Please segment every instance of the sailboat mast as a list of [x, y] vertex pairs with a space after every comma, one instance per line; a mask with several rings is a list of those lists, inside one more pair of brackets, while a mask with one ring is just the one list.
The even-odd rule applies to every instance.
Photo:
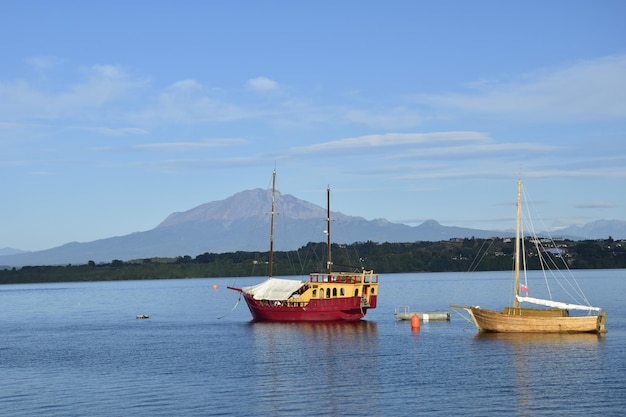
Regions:
[[330, 202], [330, 188], [331, 187], [327, 186], [327, 273], [330, 274], [332, 270], [331, 247], [331, 233], [330, 227], [331, 223]]
[[274, 169], [273, 173], [272, 182], [271, 207], [271, 217], [270, 236], [269, 259], [269, 277], [271, 278], [273, 275], [273, 254], [274, 232], [274, 227], [275, 205], [275, 199], [276, 177], [276, 172]]
[[522, 183], [521, 178], [518, 178], [517, 200], [516, 207], [516, 227], [515, 250], [515, 289], [514, 308], [519, 308], [519, 302], [517, 297], [519, 296], [520, 274], [520, 263], [521, 241], [520, 243], [521, 235], [521, 197]]

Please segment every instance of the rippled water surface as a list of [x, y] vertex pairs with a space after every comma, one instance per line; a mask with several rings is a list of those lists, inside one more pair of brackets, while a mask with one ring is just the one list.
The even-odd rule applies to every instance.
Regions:
[[[626, 270], [575, 272], [592, 303], [606, 308], [608, 335], [601, 337], [590, 335], [502, 335], [480, 336], [472, 325], [453, 312], [451, 322], [423, 322], [419, 331], [412, 331], [409, 323], [394, 320], [394, 307], [408, 304], [414, 311], [446, 310], [449, 303], [502, 307], [510, 288], [509, 273], [382, 274], [378, 308], [369, 312], [365, 321], [345, 324], [297, 324], [253, 323], [243, 301], [233, 310], [239, 295], [226, 289], [226, 285], [250, 285], [263, 278], [170, 280], [14, 285], [0, 286], [0, 409], [3, 415], [22, 416], [170, 416], [174, 415], [197, 416], [413, 416], [417, 415], [544, 416], [622, 415], [626, 405], [626, 307], [622, 300], [626, 287]], [[137, 313], [151, 316], [146, 320], [135, 320]]]

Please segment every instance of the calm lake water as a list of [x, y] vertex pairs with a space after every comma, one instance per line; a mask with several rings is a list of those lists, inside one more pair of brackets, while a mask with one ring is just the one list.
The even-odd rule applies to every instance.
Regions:
[[[574, 271], [592, 304], [606, 308], [608, 335], [601, 337], [591, 335], [503, 336], [480, 337], [472, 324], [453, 312], [451, 322], [423, 322], [419, 332], [412, 331], [409, 323], [394, 320], [394, 307], [408, 304], [414, 311], [447, 310], [450, 303], [500, 307], [509, 302], [510, 282], [510, 273], [434, 273], [381, 275], [378, 309], [369, 311], [366, 320], [350, 324], [293, 324], [251, 323], [248, 309], [243, 301], [234, 309], [239, 294], [226, 289], [226, 285], [250, 285], [264, 278], [167, 280], [13, 285], [0, 286], [0, 409], [1, 415], [22, 416], [409, 416], [421, 415], [524, 416], [622, 416], [626, 407], [626, 270]], [[136, 320], [138, 313], [151, 316], [146, 320]]]

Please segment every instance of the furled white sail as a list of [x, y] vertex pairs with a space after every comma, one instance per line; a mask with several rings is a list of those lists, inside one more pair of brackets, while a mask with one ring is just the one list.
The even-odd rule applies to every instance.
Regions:
[[519, 302], [526, 302], [534, 304], [557, 308], [566, 309], [577, 310], [596, 311], [600, 311], [603, 309], [596, 307], [588, 306], [554, 301], [522, 296], [515, 296]]
[[270, 278], [265, 281], [256, 285], [242, 288], [242, 292], [254, 295], [254, 299], [261, 300], [266, 300], [279, 301], [286, 300], [295, 292], [307, 282], [305, 281]]

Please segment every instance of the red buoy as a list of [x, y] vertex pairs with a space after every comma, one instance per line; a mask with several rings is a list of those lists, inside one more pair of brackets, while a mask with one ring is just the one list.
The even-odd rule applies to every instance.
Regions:
[[417, 329], [417, 331], [420, 327], [420, 319], [418, 315], [417, 314], [413, 314], [411, 318], [411, 325], [412, 329]]

